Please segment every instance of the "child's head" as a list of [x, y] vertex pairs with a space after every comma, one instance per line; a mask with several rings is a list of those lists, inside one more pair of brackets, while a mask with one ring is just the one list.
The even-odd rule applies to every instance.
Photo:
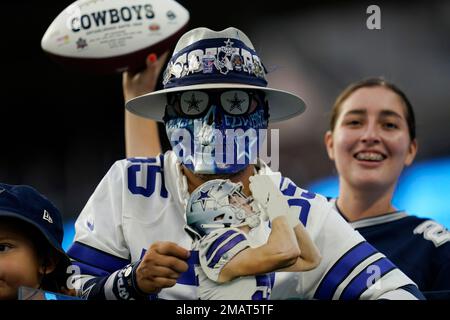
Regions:
[[62, 248], [63, 230], [61, 216], [59, 212], [48, 199], [29, 186], [16, 186], [4, 184], [0, 184], [0, 299], [16, 299], [18, 288], [24, 286], [52, 291], [59, 291], [61, 287], [65, 285], [66, 269], [70, 262]]

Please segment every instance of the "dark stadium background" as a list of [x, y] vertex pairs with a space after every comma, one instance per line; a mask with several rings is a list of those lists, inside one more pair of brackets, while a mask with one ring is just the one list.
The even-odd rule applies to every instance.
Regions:
[[[332, 163], [328, 162], [322, 142], [322, 137], [327, 128], [327, 114], [335, 97], [349, 82], [371, 75], [382, 75], [395, 82], [406, 91], [416, 108], [420, 149], [416, 163], [425, 165], [432, 159], [441, 166], [436, 176], [445, 178], [431, 185], [430, 194], [449, 192], [450, 120], [450, 6], [448, 1], [371, 2], [365, 1], [233, 1], [222, 2], [210, 0], [178, 1], [191, 12], [191, 27], [207, 26], [213, 29], [220, 29], [233, 25], [245, 31], [250, 36], [271, 74], [268, 79], [272, 86], [296, 92], [307, 100], [309, 108], [303, 117], [280, 124], [280, 170], [303, 187], [334, 174]], [[76, 217], [100, 180], [115, 161], [125, 157], [124, 145], [123, 102], [120, 75], [100, 76], [70, 72], [50, 60], [40, 48], [41, 38], [50, 23], [72, 0], [58, 1], [13, 1], [2, 3], [1, 30], [2, 83], [0, 181], [7, 183], [32, 185], [45, 194], [60, 208], [67, 222]], [[380, 5], [382, 13], [382, 30], [367, 30], [365, 23], [367, 18], [366, 7], [371, 4]]]

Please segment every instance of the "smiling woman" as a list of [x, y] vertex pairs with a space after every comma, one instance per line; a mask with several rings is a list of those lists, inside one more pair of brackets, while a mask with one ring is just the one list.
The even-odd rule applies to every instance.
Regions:
[[[447, 202], [442, 200], [450, 194], [450, 157], [441, 158], [416, 161], [408, 168], [404, 169], [399, 179], [393, 199], [394, 206], [414, 215], [431, 218], [438, 221], [448, 229], [450, 228], [450, 216], [448, 213], [448, 206]], [[334, 198], [338, 196], [339, 183], [338, 177], [333, 175], [316, 181], [310, 184], [308, 190]]]
[[414, 131], [410, 130], [408, 118], [414, 119], [412, 109], [406, 107], [409, 103], [386, 85], [380, 80], [380, 85], [371, 85], [354, 89], [347, 97], [338, 99], [334, 109], [332, 126], [332, 131], [327, 132], [325, 139], [330, 159], [334, 160], [340, 176], [340, 200], [342, 208], [349, 203], [348, 199], [354, 196], [355, 192], [370, 193], [369, 199], [377, 198], [377, 203], [371, 203], [371, 207], [364, 204], [357, 211], [350, 210], [349, 216], [350, 220], [363, 218], [371, 215], [374, 210], [378, 212], [381, 208], [385, 212], [394, 211], [391, 202], [392, 197], [398, 177], [405, 166], [409, 166], [413, 161], [417, 151], [417, 144]]
[[394, 85], [380, 78], [373, 78], [352, 84], [338, 97], [332, 111], [330, 129], [325, 135], [325, 142], [329, 158], [334, 161], [339, 177], [339, 197], [333, 201], [337, 209], [345, 219], [379, 250], [385, 254], [403, 271], [416, 282], [421, 290], [430, 291], [450, 289], [450, 235], [444, 227], [440, 226], [435, 233], [429, 232], [427, 237], [422, 229], [438, 225], [437, 223], [430, 224], [430, 220], [408, 215], [394, 207], [392, 200], [399, 177], [405, 167], [411, 165], [416, 155], [418, 146], [415, 134], [415, 120], [413, 108], [405, 94]]

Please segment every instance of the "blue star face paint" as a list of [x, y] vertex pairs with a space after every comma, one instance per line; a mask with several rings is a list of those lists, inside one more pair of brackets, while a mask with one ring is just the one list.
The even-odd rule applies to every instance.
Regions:
[[164, 119], [167, 133], [173, 150], [177, 155], [180, 161], [189, 169], [195, 173], [208, 174], [232, 174], [240, 171], [250, 164], [256, 163], [260, 146], [264, 140], [268, 123], [268, 118], [262, 101], [240, 93], [242, 91], [230, 90], [232, 91], [219, 92], [216, 100], [210, 92], [205, 93], [189, 92], [182, 93], [178, 99], [178, 103], [169, 100]]

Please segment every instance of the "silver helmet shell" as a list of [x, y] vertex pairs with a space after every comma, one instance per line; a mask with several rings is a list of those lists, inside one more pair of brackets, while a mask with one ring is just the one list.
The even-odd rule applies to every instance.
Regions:
[[251, 228], [255, 227], [260, 224], [259, 212], [249, 211], [250, 203], [254, 200], [250, 197], [247, 197], [242, 191], [242, 183], [234, 183], [229, 180], [216, 179], [207, 182], [198, 187], [191, 195], [186, 208], [186, 216], [187, 224], [185, 229], [190, 234], [193, 239], [202, 237], [208, 234], [215, 229], [227, 227], [239, 227], [247, 225]]

